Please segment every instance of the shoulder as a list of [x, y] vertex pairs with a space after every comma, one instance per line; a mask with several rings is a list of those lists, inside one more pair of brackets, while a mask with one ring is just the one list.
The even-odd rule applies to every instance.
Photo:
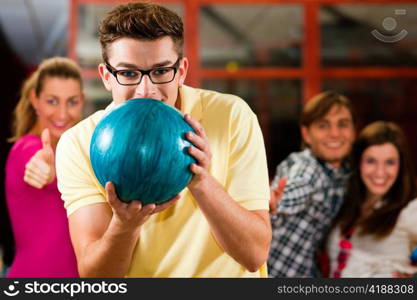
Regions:
[[61, 148], [63, 144], [67, 145], [67, 144], [72, 142], [82, 144], [88, 143], [89, 145], [90, 140], [95, 128], [100, 120], [102, 119], [106, 112], [104, 110], [100, 110], [81, 121], [76, 125], [64, 132], [61, 137], [58, 144], [58, 148]]
[[416, 219], [417, 213], [417, 199], [413, 199], [415, 200], [410, 201], [407, 206], [403, 208], [398, 218], [397, 222], [396, 227], [408, 233], [411, 238], [415, 241], [417, 240], [417, 217]]
[[300, 180], [305, 182], [312, 183], [316, 182], [316, 180], [322, 172], [320, 164], [317, 161], [312, 155], [310, 149], [305, 149], [304, 151], [291, 153], [285, 160], [281, 162], [277, 168], [277, 172], [280, 177], [286, 177], [289, 181], [296, 181]]
[[35, 149], [36, 150], [40, 149], [42, 147], [42, 143], [40, 137], [30, 134], [23, 136], [16, 141], [11, 149], [11, 151], [24, 152], [30, 151]]
[[23, 136], [16, 141], [10, 150], [7, 158], [6, 167], [7, 172], [17, 171], [20, 172], [24, 172], [24, 167], [30, 159], [34, 156], [36, 152], [42, 148], [42, 143], [40, 138], [31, 134]]
[[415, 200], [411, 200], [408, 204], [401, 212], [400, 217], [402, 220], [407, 222], [412, 220], [414, 224], [415, 223], [417, 226], [417, 217], [416, 219], [417, 211], [417, 199], [413, 199]]
[[222, 93], [216, 91], [201, 89], [193, 88], [185, 86], [182, 88], [186, 96], [187, 101], [194, 101], [189, 99], [195, 99], [200, 102], [202, 107], [202, 111], [205, 116], [210, 115], [217, 118], [220, 116], [228, 115], [234, 118], [238, 117], [242, 115], [247, 116], [253, 116], [254, 114], [248, 104], [241, 98], [235, 95]]
[[40, 137], [30, 134], [23, 136], [16, 141], [12, 147], [9, 154], [9, 159], [16, 158], [14, 159], [23, 160], [29, 160], [29, 158], [35, 154], [38, 150], [42, 148], [42, 143]]

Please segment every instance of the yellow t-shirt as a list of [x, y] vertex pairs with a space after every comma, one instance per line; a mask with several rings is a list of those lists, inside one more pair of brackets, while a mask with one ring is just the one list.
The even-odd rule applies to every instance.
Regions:
[[[266, 157], [262, 134], [256, 116], [245, 102], [236, 96], [183, 86], [180, 88], [181, 106], [182, 113], [189, 113], [202, 124], [208, 137], [212, 154], [210, 172], [226, 190], [233, 199], [248, 210], [268, 210], [269, 189]], [[220, 248], [210, 230], [209, 224], [188, 189], [186, 187], [181, 193], [181, 197], [175, 205], [150, 217], [142, 227], [139, 242], [135, 249], [127, 277], [267, 277], [266, 263], [258, 271], [252, 273], [248, 271]], [[68, 215], [80, 208], [95, 203], [106, 202], [105, 191], [96, 178], [92, 169], [89, 156], [90, 140], [96, 125], [106, 112], [98, 111], [63, 134], [58, 144], [56, 159], [58, 186], [64, 200]]]

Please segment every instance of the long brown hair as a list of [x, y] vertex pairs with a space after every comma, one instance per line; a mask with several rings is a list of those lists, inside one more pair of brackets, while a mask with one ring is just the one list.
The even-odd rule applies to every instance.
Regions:
[[[352, 164], [352, 175], [349, 181], [346, 198], [338, 219], [342, 226], [342, 231], [348, 230], [353, 224], [360, 227], [359, 234], [370, 234], [380, 238], [388, 235], [392, 230], [402, 209], [412, 200], [416, 197], [415, 175], [413, 163], [409, 154], [407, 142], [404, 133], [395, 123], [379, 121], [370, 124], [362, 130], [355, 143], [351, 154]], [[360, 221], [362, 207], [366, 198], [367, 190], [361, 178], [360, 171], [360, 161], [365, 150], [371, 146], [376, 145], [380, 145], [390, 143], [397, 149], [400, 159], [400, 164], [399, 173], [395, 182], [388, 192], [383, 197], [381, 207], [374, 210], [372, 214], [364, 220]]]
[[31, 93], [33, 90], [38, 97], [42, 90], [46, 78], [55, 77], [76, 79], [79, 83], [82, 90], [82, 84], [81, 71], [78, 65], [73, 61], [68, 58], [62, 57], [55, 57], [46, 59], [41, 63], [36, 71], [32, 73], [30, 77], [23, 83], [20, 93], [20, 99], [14, 111], [14, 115], [12, 127], [13, 136], [7, 140], [10, 142], [14, 142], [21, 137], [29, 133], [35, 125], [37, 118], [36, 112], [31, 103], [30, 98]]
[[101, 21], [99, 29], [99, 37], [102, 49], [102, 56], [104, 61], [108, 62], [107, 46], [119, 38], [127, 37], [140, 40], [155, 40], [167, 36], [171, 37], [174, 43], [175, 49], [180, 58], [183, 56], [183, 46], [184, 42], [183, 27], [183, 23], [180, 17], [174, 12], [163, 6], [154, 3], [140, 2], [117, 5], [109, 11], [105, 18]]

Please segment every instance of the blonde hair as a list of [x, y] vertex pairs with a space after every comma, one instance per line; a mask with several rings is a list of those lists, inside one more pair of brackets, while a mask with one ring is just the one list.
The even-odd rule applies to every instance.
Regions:
[[55, 77], [76, 79], [79, 83], [82, 90], [82, 86], [81, 69], [75, 62], [68, 58], [62, 57], [54, 57], [46, 59], [40, 64], [38, 68], [23, 84], [20, 93], [20, 99], [14, 111], [12, 127], [13, 136], [7, 140], [10, 142], [14, 142], [21, 137], [29, 133], [35, 125], [37, 120], [37, 115], [30, 100], [31, 94], [33, 91], [37, 97], [39, 96], [42, 90], [46, 78]]

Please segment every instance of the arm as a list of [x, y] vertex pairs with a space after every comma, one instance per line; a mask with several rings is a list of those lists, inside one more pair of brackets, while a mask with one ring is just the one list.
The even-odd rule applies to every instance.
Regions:
[[99, 203], [83, 207], [71, 214], [69, 218], [69, 222], [71, 237], [74, 248], [77, 258], [79, 273], [81, 277], [122, 277], [127, 274], [135, 247], [140, 237], [140, 232], [142, 224], [153, 214], [158, 212], [172, 205], [180, 197], [177, 197], [161, 205], [149, 204], [144, 206], [138, 201], [133, 201], [128, 204], [122, 202], [117, 198], [113, 184], [107, 182], [106, 189], [106, 194], [109, 205], [105, 203]]
[[[285, 188], [281, 196], [281, 200], [279, 202], [279, 207], [277, 207], [277, 211], [282, 214], [286, 214], [291, 215], [296, 214], [306, 209], [307, 205], [312, 199], [315, 189], [313, 185], [305, 178], [311, 175], [305, 176], [307, 171], [303, 167], [295, 174], [285, 174], [289, 176], [288, 177], [285, 183]], [[293, 166], [292, 168], [297, 168], [297, 166]]]
[[113, 184], [108, 182], [104, 190], [94, 176], [89, 160], [89, 145], [79, 143], [92, 138], [87, 130], [81, 130], [75, 133], [71, 130], [65, 132], [58, 143], [56, 155], [56, 166], [59, 189], [65, 202], [65, 206], [69, 215], [69, 224], [72, 243], [76, 254], [79, 273], [81, 277], [120, 277], [126, 275], [130, 266], [133, 250], [139, 240], [141, 227], [151, 214], [156, 213], [172, 205], [177, 198], [157, 206], [150, 204], [142, 207], [140, 201], [133, 201], [129, 204], [123, 203], [117, 198]]
[[271, 229], [268, 212], [267, 210], [247, 210], [236, 202], [213, 176], [208, 171], [211, 160], [211, 154], [207, 137], [203, 127], [196, 121], [187, 114], [186, 119], [196, 132], [196, 134], [189, 132], [186, 137], [196, 146], [189, 149], [191, 155], [195, 157], [198, 163], [191, 166], [191, 171], [195, 174], [192, 181], [188, 187], [208, 221], [215, 239], [224, 250], [226, 252], [251, 272], [258, 270], [265, 262], [268, 255], [271, 238]]

